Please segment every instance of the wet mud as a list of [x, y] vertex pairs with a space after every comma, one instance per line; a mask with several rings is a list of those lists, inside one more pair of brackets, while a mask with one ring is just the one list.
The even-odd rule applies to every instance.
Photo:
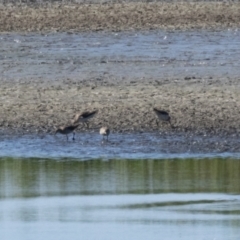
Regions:
[[[171, 36], [171, 29], [184, 29], [208, 27], [224, 27], [239, 26], [239, 5], [235, 3], [183, 3], [179, 4], [157, 3], [125, 3], [123, 4], [87, 5], [52, 5], [48, 7], [15, 6], [13, 5], [1, 6], [0, 23], [0, 31], [10, 31], [15, 33], [1, 34], [2, 52], [1, 60], [0, 113], [0, 134], [52, 133], [61, 125], [70, 124], [75, 114], [81, 111], [99, 109], [98, 114], [90, 122], [90, 130], [81, 125], [76, 131], [81, 132], [99, 129], [103, 125], [109, 127], [114, 132], [151, 132], [155, 131], [176, 133], [187, 132], [199, 134], [205, 133], [218, 134], [239, 134], [240, 120], [240, 98], [238, 30], [221, 32], [215, 36], [216, 32], [194, 32], [186, 36]], [[135, 31], [123, 41], [124, 36], [110, 33], [107, 38], [103, 33], [92, 37], [91, 32], [84, 37], [72, 34], [59, 35], [56, 33], [51, 36], [43, 34], [44, 40], [33, 32], [21, 35], [15, 32], [24, 31], [57, 31], [118, 30], [163, 28], [169, 29], [148, 38], [149, 31], [141, 33]], [[174, 127], [172, 129], [169, 124], [160, 122], [153, 111], [154, 106], [169, 112]], [[143, 38], [138, 38], [138, 34], [143, 34]], [[75, 40], [79, 38], [80, 43]]]
[[0, 6], [0, 32], [22, 32], [67, 31], [71, 32], [80, 31], [102, 31], [107, 30], [112, 31], [154, 29], [180, 29], [184, 30], [189, 29], [214, 29], [236, 27], [240, 26], [240, 3], [228, 2], [219, 3], [213, 2], [193, 2], [189, 3], [185, 2], [175, 3], [143, 3], [117, 3], [95, 4], [70, 4], [20, 5], [9, 4]]
[[[91, 110], [98, 109], [99, 111], [95, 117], [89, 121], [91, 129], [97, 129], [104, 125], [116, 132], [133, 132], [162, 131], [179, 132], [183, 131], [202, 132], [216, 132], [239, 133], [240, 121], [240, 108], [239, 79], [232, 80], [226, 84], [220, 80], [209, 80], [189, 79], [180, 81], [170, 81], [160, 80], [151, 84], [144, 84], [144, 82], [112, 85], [99, 81], [85, 84], [70, 82], [56, 86], [48, 84], [41, 86], [26, 83], [15, 86], [2, 85], [0, 89], [1, 100], [0, 105], [1, 116], [0, 127], [1, 131], [26, 132], [54, 132], [57, 126], [69, 124], [76, 113], [85, 110]], [[168, 123], [160, 122], [153, 111], [153, 107], [158, 107], [169, 112], [172, 120], [173, 128]], [[88, 131], [84, 125], [81, 123], [77, 131]]]
[[[98, 115], [89, 121], [90, 129], [98, 129], [103, 126], [107, 126], [114, 132], [149, 132], [153, 131], [209, 133], [218, 133], [238, 134], [240, 127], [240, 110], [239, 47], [239, 31], [224, 31], [217, 33], [196, 31], [188, 33], [172, 33], [166, 32], [144, 33], [112, 35], [95, 34], [78, 35], [57, 34], [48, 36], [7, 34], [1, 36], [1, 48], [4, 54], [1, 59], [0, 112], [0, 132], [17, 133], [53, 133], [58, 126], [70, 124], [75, 114], [82, 111], [98, 109]], [[168, 111], [171, 117], [173, 128], [168, 124], [159, 121], [153, 110], [153, 107]], [[77, 131], [90, 131], [81, 123]], [[135, 40], [134, 44], [129, 43], [131, 38]], [[88, 45], [89, 39], [93, 41]]]

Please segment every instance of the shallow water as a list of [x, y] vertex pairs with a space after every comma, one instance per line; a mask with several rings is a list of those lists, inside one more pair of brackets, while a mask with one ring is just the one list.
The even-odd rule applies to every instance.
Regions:
[[[231, 136], [223, 138], [216, 136], [153, 133], [131, 134], [111, 134], [108, 142], [102, 140], [98, 133], [77, 133], [75, 141], [67, 140], [65, 136], [59, 135], [32, 135], [14, 136], [0, 135], [0, 239], [6, 240], [25, 239], [74, 239], [79, 236], [84, 239], [160, 239], [193, 239], [238, 239], [240, 235], [240, 159], [237, 136]], [[228, 146], [236, 146], [234, 153], [234, 147], [229, 150]]]
[[108, 142], [103, 142], [98, 133], [78, 133], [75, 141], [68, 140], [63, 136], [41, 135], [7, 136], [1, 137], [0, 146], [0, 239], [6, 240], [25, 239], [75, 239], [77, 235], [84, 239], [157, 239], [161, 238], [168, 239], [238, 239], [240, 235], [240, 160], [239, 150], [222, 152], [221, 145], [224, 149], [230, 145], [238, 145], [237, 137], [222, 138], [218, 136], [189, 136], [181, 134], [167, 135], [158, 133], [126, 134], [111, 134]]
[[166, 132], [152, 133], [114, 133], [109, 136], [109, 141], [103, 140], [99, 133], [93, 132], [88, 133], [77, 133], [74, 142], [69, 134], [69, 140], [63, 135], [44, 134], [42, 135], [25, 135], [13, 136], [4, 135], [0, 136], [0, 157], [19, 157], [53, 158], [57, 159], [66, 158], [72, 158], [86, 160], [99, 158], [107, 160], [112, 159], [147, 159], [184, 158], [225, 157], [240, 158], [240, 148], [238, 135], [229, 135], [223, 136], [202, 134], [200, 135], [190, 133], [170, 133]]
[[157, 31], [137, 32], [103, 33], [81, 33], [75, 34], [59, 33], [43, 35], [35, 33], [27, 34], [0, 34], [0, 49], [1, 53], [0, 60], [0, 70], [2, 78], [9, 81], [12, 80], [17, 81], [31, 79], [46, 81], [47, 80], [58, 80], [69, 79], [82, 80], [92, 78], [96, 78], [108, 80], [118, 79], [151, 78], [156, 79], [166, 77], [174, 78], [189, 77], [205, 77], [209, 78], [214, 77], [238, 77], [240, 72], [239, 69], [240, 64], [239, 60], [240, 50], [240, 31], [237, 29], [215, 32], [203, 30], [199, 31]]
[[105, 161], [100, 159], [84, 161], [69, 158], [58, 160], [54, 159], [18, 158], [0, 158], [0, 238], [4, 240], [21, 239], [76, 239], [76, 235], [84, 239], [159, 239], [159, 235], [163, 239], [238, 239], [240, 235], [240, 174], [240, 161], [235, 159], [228, 159], [220, 158], [196, 160], [192, 159], [130, 160], [126, 159]]

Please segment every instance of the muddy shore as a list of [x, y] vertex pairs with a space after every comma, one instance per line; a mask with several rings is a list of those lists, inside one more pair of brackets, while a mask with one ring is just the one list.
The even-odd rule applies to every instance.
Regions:
[[[0, 94], [0, 130], [2, 134], [17, 133], [52, 133], [58, 126], [69, 124], [76, 113], [86, 110], [99, 109], [97, 116], [90, 121], [90, 131], [98, 131], [100, 126], [106, 125], [116, 132], [140, 132], [147, 131], [196, 132], [238, 134], [240, 127], [240, 81], [238, 77], [229, 78], [225, 77], [221, 78], [212, 77], [208, 78], [185, 77], [177, 79], [164, 78], [160, 76], [156, 79], [150, 76], [148, 78], [128, 79], [117, 81], [114, 76], [103, 76], [99, 78], [90, 75], [87, 77], [79, 80], [68, 78], [59, 79], [58, 83], [53, 83], [49, 80], [40, 82], [36, 79], [31, 78], [9, 81], [1, 77]], [[42, 7], [8, 5], [0, 7], [0, 32], [64, 31], [88, 31], [103, 30], [112, 31], [165, 28], [170, 29], [180, 29], [185, 30], [195, 28], [208, 28], [213, 29], [235, 27], [240, 27], [240, 3], [180, 3], [176, 4], [162, 3], [126, 3], [122, 4], [88, 5], [54, 5]], [[158, 107], [169, 112], [171, 116], [174, 128], [170, 128], [168, 124], [161, 123], [157, 127], [157, 118], [153, 111], [153, 107]], [[77, 131], [89, 131], [82, 124]], [[94, 64], [91, 69], [95, 69]]]
[[185, 2], [175, 3], [144, 3], [138, 2], [136, 3], [126, 3], [86, 4], [56, 4], [34, 5], [15, 5], [17, 4], [0, 5], [0, 32], [30, 32], [67, 31], [71, 32], [86, 31], [114, 31], [131, 30], [170, 29], [174, 30], [179, 29], [183, 30], [192, 29], [215, 29], [240, 27], [240, 3], [193, 2], [189, 3]]
[[[80, 111], [98, 109], [99, 113], [90, 122], [90, 131], [98, 131], [99, 127], [103, 125], [107, 125], [115, 132], [168, 131], [177, 132], [186, 131], [190, 132], [227, 133], [234, 133], [238, 134], [240, 127], [240, 79], [233, 79], [229, 80], [221, 79], [187, 79], [171, 80], [163, 79], [153, 80], [142, 80], [118, 83], [105, 80], [94, 79], [84, 82], [75, 82], [68, 79], [68, 83], [62, 83], [57, 85], [53, 85], [49, 82], [41, 85], [35, 83], [25, 82], [14, 84], [2, 84], [0, 90], [1, 101], [0, 102], [0, 128], [2, 132], [8, 131], [15, 133], [31, 133], [52, 132], [59, 126], [70, 123], [75, 113]], [[170, 112], [174, 128], [170, 128], [168, 124], [162, 123], [157, 126], [157, 118], [152, 109], [155, 106]], [[82, 124], [77, 131], [88, 131]]]

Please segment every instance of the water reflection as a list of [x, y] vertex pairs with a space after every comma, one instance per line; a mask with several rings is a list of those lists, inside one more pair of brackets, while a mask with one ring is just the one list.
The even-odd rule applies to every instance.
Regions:
[[111, 160], [107, 161], [99, 160], [82, 161], [67, 159], [63, 160], [39, 159], [24, 159], [2, 158], [0, 162], [0, 198], [13, 197], [57, 196], [71, 195], [122, 194], [134, 194], [167, 193], [175, 192], [184, 193], [215, 192], [218, 193], [240, 193], [240, 174], [240, 161], [232, 159], [206, 159], [196, 160], [192, 159], [154, 160]]
[[159, 239], [159, 235], [164, 239], [203, 239], [235, 239], [239, 238], [240, 220], [240, 189], [239, 182], [240, 160], [217, 158], [213, 159], [131, 160], [124, 159], [104, 161], [100, 159], [85, 161], [69, 159], [30, 159], [0, 158], [0, 240], [25, 239], [75, 239], [77, 234], [85, 239]]

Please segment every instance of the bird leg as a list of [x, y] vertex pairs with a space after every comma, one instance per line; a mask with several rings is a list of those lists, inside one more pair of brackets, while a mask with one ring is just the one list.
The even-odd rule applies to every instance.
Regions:
[[68, 140], [68, 134], [66, 134], [67, 142]]
[[75, 138], [75, 132], [73, 132], [73, 136], [72, 139], [74, 142]]

